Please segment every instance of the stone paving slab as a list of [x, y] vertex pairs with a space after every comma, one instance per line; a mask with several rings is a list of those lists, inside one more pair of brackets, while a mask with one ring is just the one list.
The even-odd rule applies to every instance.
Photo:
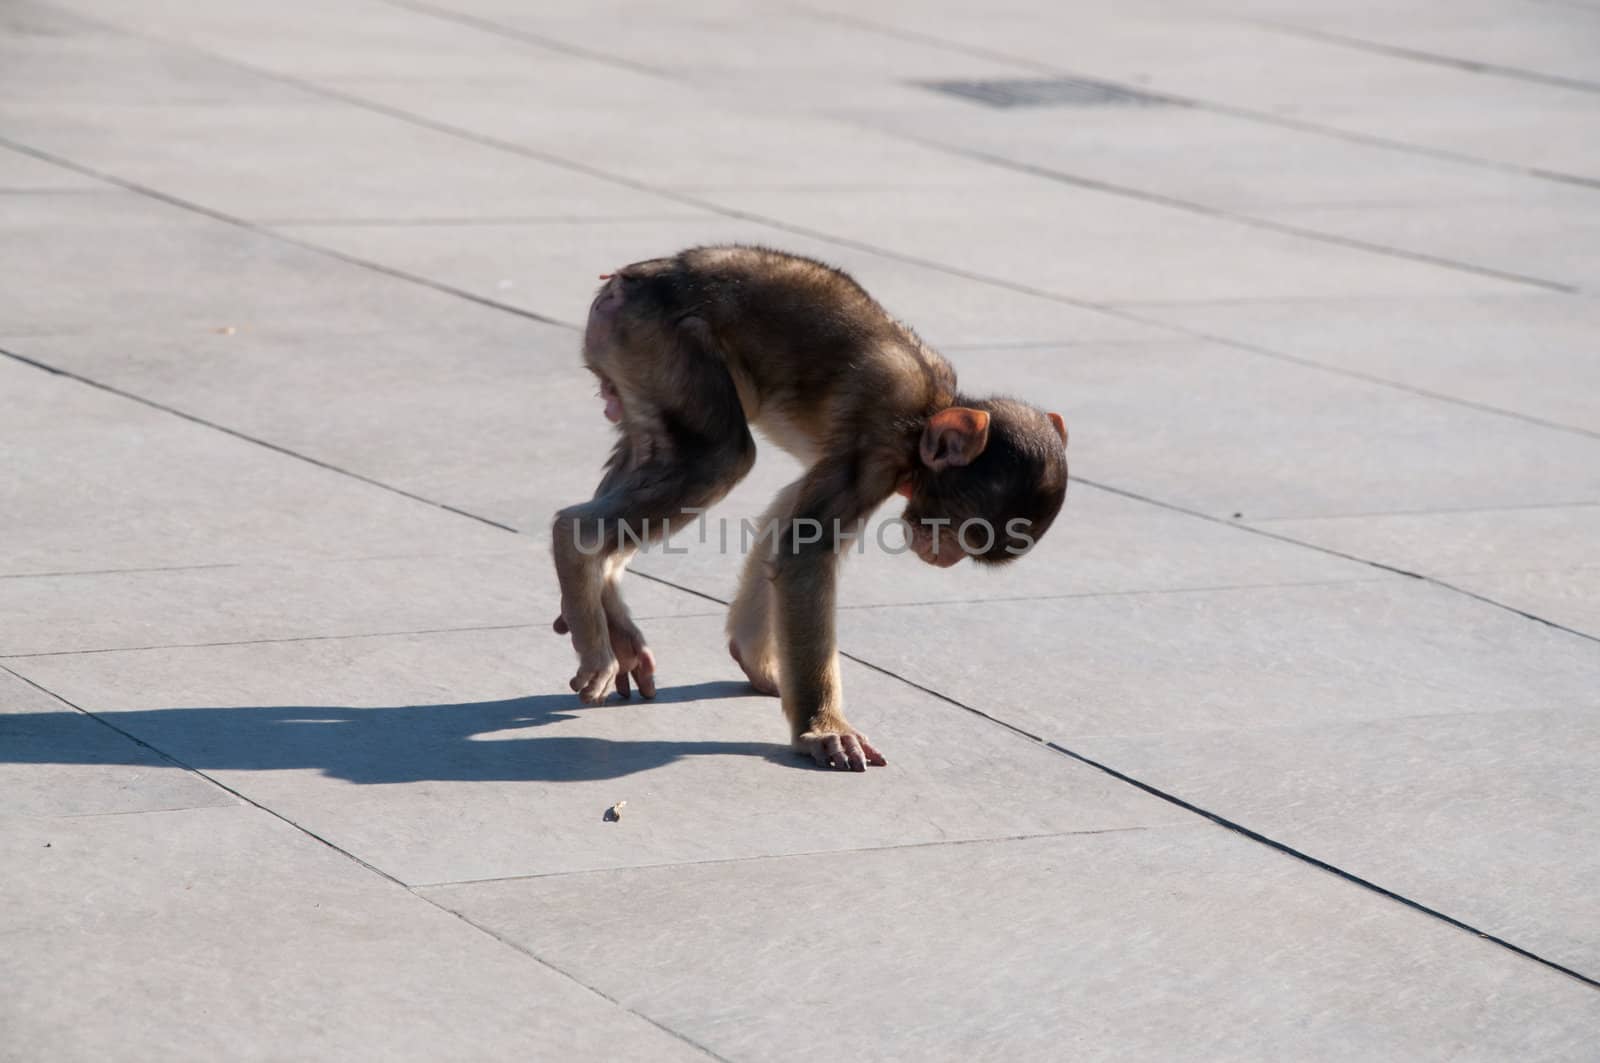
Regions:
[[[7, 134], [29, 145], [237, 217], [260, 220], [463, 219], [527, 216], [553, 218], [698, 215], [695, 208], [599, 181], [559, 167], [306, 94], [304, 99], [260, 104], [250, 97], [209, 106], [106, 108], [75, 105], [7, 109]], [[297, 181], [283, 182], [274, 162], [286, 157], [299, 159]]]
[[[582, 367], [574, 332], [480, 307], [454, 307], [434, 315], [424, 311], [389, 323], [384, 331], [339, 335], [319, 330], [317, 315], [240, 325], [232, 335], [208, 329], [176, 329], [129, 337], [107, 330], [88, 336], [0, 338], [0, 348], [146, 396], [158, 396], [173, 407], [356, 474], [543, 535], [557, 508], [590, 497], [612, 443], [592, 374]], [[543, 401], [548, 406], [536, 420], [529, 417], [530, 405]]]
[[1572, 708], [1538, 711], [1547, 701], [1530, 699], [1522, 711], [1427, 715], [1354, 724], [1174, 733], [1157, 737], [1088, 737], [1069, 740], [1074, 750], [1282, 842], [1592, 977], [1600, 976], [1600, 899], [1586, 885], [1600, 873], [1600, 852], [1572, 844], [1600, 814], [1600, 802], [1590, 781], [1600, 741], [1595, 715], [1600, 695], [1567, 700]]
[[[7, 119], [37, 104], [75, 104], [100, 106], [159, 105], [180, 107], [236, 101], [245, 90], [258, 100], [297, 98], [300, 94], [286, 86], [272, 84], [210, 56], [159, 49], [136, 41], [123, 33], [64, 10], [63, 6], [21, 2], [8, 5], [0, 31], [0, 65], [5, 71], [6, 93], [0, 109]], [[93, 69], [93, 77], [63, 78], [62, 69]]]
[[[432, 506], [274, 452], [158, 410], [9, 359], [0, 359], [0, 393], [6, 396], [7, 415], [0, 425], [8, 461], [7, 495], [22, 504], [0, 506], [0, 536], [7, 544], [2, 571], [7, 575], [182, 567], [305, 558], [367, 557], [506, 548], [506, 533]], [[113, 535], [103, 521], [114, 516]]]
[[[1383, 138], [1425, 150], [1453, 152], [1501, 165], [1541, 167], [1583, 175], [1592, 171], [1600, 152], [1587, 138], [1541, 136], [1540, 123], [1592, 123], [1600, 102], [1594, 94], [1558, 86], [1482, 77], [1474, 73], [1295, 37], [1261, 26], [1169, 5], [1146, 5], [1083, 12], [1019, 3], [979, 10], [946, 0], [938, 4], [887, 5], [865, 21], [896, 33], [929, 35], [955, 50], [977, 50], [1013, 58], [1020, 69], [1036, 74], [1042, 68], [1080, 77], [1103, 78], [1216, 106], [1307, 124], [1339, 134]], [[847, 17], [860, 15], [854, 5], [828, 0], [819, 5]], [[1507, 15], [1534, 14], [1515, 6]]]
[[1192, 342], [1098, 348], [964, 351], [951, 355], [959, 373], [1066, 411], [1079, 476], [1219, 516], [1249, 520], [1405, 510], [1564, 503], [1600, 498], [1600, 439], [1526, 423], [1518, 419], [1449, 403], [1422, 401], [1409, 392], [1219, 344]]
[[[1543, 183], [1529, 177], [1426, 156], [1397, 165], [1393, 149], [1338, 139], [1195, 107], [1027, 108], [988, 110], [956, 97], [926, 93], [917, 107], [873, 108], [858, 105], [844, 113], [874, 129], [937, 143], [1137, 192], [1161, 195], [1224, 212], [1255, 216], [1272, 207], [1505, 202], [1551, 194]], [[1175, 153], [1184, 160], [1181, 168], [1169, 164]]]
[[154, 751], [140, 745], [6, 671], [0, 670], [0, 794], [4, 794], [4, 816], [14, 827], [22, 818], [101, 816], [235, 804], [235, 799], [219, 788], [178, 767]]
[[1253, 0], [1244, 7], [1279, 26], [1336, 35], [1336, 39], [1352, 48], [1397, 49], [1423, 54], [1440, 62], [1491, 64], [1524, 73], [1596, 82], [1592, 48], [1600, 33], [1600, 9], [1577, 0], [1541, 5], [1538, 19], [1525, 23], [1516, 18], [1517, 6], [1504, 0], [1471, 0], [1442, 7], [1426, 2], [1384, 7], [1385, 14], [1400, 14], [1404, 17], [1373, 18], [1375, 5], [1306, 3], [1301, 0]]
[[[969, 190], [926, 186], [913, 195], [891, 188], [796, 189], [760, 186], [721, 191], [719, 205], [788, 221], [818, 232], [844, 234], [921, 259], [962, 263], [962, 268], [1011, 283], [1095, 303], [1165, 300], [1185, 302], [1246, 298], [1344, 297], [1381, 294], [1426, 295], [1516, 292], [1525, 285], [1262, 229], [1246, 228], [1227, 220], [1038, 177], [1026, 194], [992, 196], [980, 215], [965, 209], [973, 200]], [[925, 165], [940, 168], [953, 164], [948, 155], [928, 149]]]
[[1580, 568], [1527, 572], [1485, 572], [1450, 578], [1455, 585], [1539, 617], [1583, 633], [1600, 642], [1600, 574], [1600, 564], [1593, 564]]
[[9, 987], [0, 1014], [6, 1033], [0, 1057], [10, 1060], [376, 1058], [475, 1060], [502, 1054], [581, 1060], [706, 1058], [703, 1053], [539, 962], [370, 872], [264, 811], [239, 805], [127, 816], [5, 817], [0, 835], [6, 873], [0, 877], [0, 928], [7, 940], [0, 967]]
[[[652, 621], [647, 630], [660, 663], [658, 699], [583, 708], [566, 687], [574, 666], [570, 646], [545, 628], [10, 659], [7, 665], [409, 884], [1142, 826], [1189, 819], [1187, 814], [886, 676], [846, 663], [844, 680], [851, 712], [895, 767], [840, 780], [790, 751], [778, 701], [754, 695], [727, 654], [719, 617]], [[629, 801], [620, 823], [602, 821], [608, 807]]]
[[1568, 569], [1600, 563], [1600, 503], [1578, 505], [1418, 513], [1374, 514], [1327, 519], [1266, 521], [1263, 528], [1296, 540], [1367, 558], [1408, 571], [1440, 576], [1453, 580], [1463, 573]]
[[9, 254], [6, 283], [0, 286], [0, 312], [5, 334], [88, 331], [131, 323], [130, 331], [181, 328], [197, 330], [250, 327], [304, 319], [319, 320], [334, 331], [374, 331], [420, 302], [447, 297], [270, 237], [241, 235], [240, 230], [180, 208], [135, 195], [85, 195], [65, 192], [30, 196], [27, 214], [8, 208], [1, 234]]
[[[1425, 714], [1548, 710], [1592, 705], [1600, 685], [1600, 657], [1591, 641], [1535, 623], [1447, 590], [1396, 577], [1392, 580], [1311, 587], [1275, 587], [986, 604], [987, 624], [970, 623], [970, 608], [943, 604], [919, 607], [917, 640], [903, 638], [904, 609], [848, 610], [840, 620], [844, 647], [955, 699], [1048, 738], [1069, 742], [1085, 736], [1125, 736], [1376, 721]], [[1023, 667], [1001, 671], [971, 665], [999, 651], [1003, 643]], [[964, 647], [961, 659], [947, 652], [955, 638]]]
[[[1588, 748], [1600, 739], [1600, 659], [1591, 640], [1538, 625], [1445, 590], [1398, 579], [1387, 583], [988, 604], [989, 624], [976, 630], [945, 606], [922, 607], [919, 628], [930, 636], [917, 644], [898, 638], [892, 610], [846, 612], [842, 623], [846, 647], [940, 692], [1303, 851], [1494, 932], [1538, 943], [1580, 969], [1600, 970], [1590, 893], [1575, 884], [1594, 873], [1558, 839], [1580, 836], [1596, 810], [1587, 808]], [[983, 656], [990, 638], [1004, 638], [1031, 667], [1003, 677], [965, 667], [926, 649], [959, 628], [969, 653]], [[1543, 895], [1566, 901], [1529, 904]]]
[[[1397, 257], [1424, 256], [1466, 271], [1497, 271], [1525, 281], [1528, 289], [1587, 286], [1598, 248], [1593, 198], [1582, 189], [1431, 157], [1406, 168], [1395, 167], [1391, 150], [1277, 128], [1190, 108], [1139, 107], [1130, 117], [1105, 108], [1083, 115], [1055, 109], [1014, 109], [973, 121], [972, 104], [955, 101], [938, 106], [861, 114], [871, 128], [995, 160], [1017, 171], [1054, 173], [1063, 181], [1105, 184], [1109, 192], [1132, 199], [1155, 197], [1198, 215], [1221, 214], [1242, 225], [1284, 229], [1333, 244], [1350, 243]], [[1194, 153], [1195, 165], [1180, 169], [1161, 165], [1173, 152]], [[1494, 213], [1495, 225], [1471, 224], [1488, 210]]]
[[632, 261], [669, 254], [694, 244], [758, 243], [813, 256], [852, 273], [892, 313], [912, 324], [930, 343], [943, 346], [1006, 342], [1151, 340], [1165, 335], [1160, 326], [1129, 320], [1002, 287], [979, 287], [947, 271], [892, 259], [750, 221], [619, 220], [566, 225], [478, 225], [470, 228], [350, 226], [284, 227], [284, 231], [326, 247], [428, 276], [455, 287], [579, 325], [597, 286], [596, 275]]
[[1170, 829], [613, 872], [438, 888], [425, 895], [514, 942], [523, 943], [620, 1001], [730, 1058], [803, 1059], [815, 1057], [816, 1038], [795, 1035], [820, 1015], [852, 1016], [851, 1029], [827, 1035], [864, 1059], [1144, 1058], [1499, 1059], [1509, 1055], [1578, 1060], [1587, 1058], [1600, 1027], [1600, 1009], [1590, 989], [1397, 906], [1376, 906], [1349, 884], [1219, 830]]
[[1493, 298], [1406, 300], [1255, 301], [1227, 304], [1138, 307], [1140, 314], [1204, 333], [1259, 346], [1324, 365], [1376, 377], [1435, 394], [1487, 405], [1600, 434], [1600, 368], [1591, 356], [1600, 322], [1600, 302], [1543, 293]]
[[[102, 191], [104, 186], [93, 179], [37, 160], [28, 156], [8, 151], [0, 151], [0, 194], [9, 196], [37, 192], [46, 192], [63, 190]], [[15, 210], [14, 206], [8, 205], [8, 211]]]
[[1370, 243], [1386, 243], [1433, 254], [1450, 260], [1468, 262], [1591, 290], [1594, 277], [1600, 273], [1600, 209], [1590, 196], [1530, 197], [1524, 201], [1494, 205], [1494, 225], [1481, 225], [1487, 211], [1484, 203], [1433, 203], [1355, 207], [1300, 207], [1272, 209], [1263, 216], [1304, 229], [1333, 233]]
[[[112, 571], [0, 578], [0, 659], [42, 653], [61, 653], [492, 627], [546, 629], [559, 609], [559, 594], [548, 550], [542, 544], [524, 543], [515, 549], [471, 555], [227, 564], [175, 570]], [[721, 611], [717, 605], [642, 579], [629, 579], [626, 593], [639, 619]]]

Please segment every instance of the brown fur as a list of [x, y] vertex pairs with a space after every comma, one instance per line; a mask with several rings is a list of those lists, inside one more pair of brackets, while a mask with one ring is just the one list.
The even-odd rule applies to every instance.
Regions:
[[[989, 521], [999, 533], [992, 549], [969, 556], [988, 563], [1012, 559], [1006, 521], [1025, 519], [1028, 537], [1036, 540], [1055, 518], [1066, 489], [1065, 430], [1041, 411], [1009, 399], [970, 400], [958, 395], [954, 370], [844, 273], [805, 258], [756, 247], [705, 247], [627, 266], [608, 280], [592, 304], [583, 350], [586, 362], [620, 399], [622, 433], [594, 499], [559, 513], [552, 538], [563, 603], [557, 631], [570, 629], [581, 663], [571, 686], [588, 702], [603, 700], [613, 680], [626, 695], [630, 674], [646, 695], [653, 693], [653, 661], [616, 588], [632, 546], [616, 532], [620, 520], [658, 537], [688, 522], [685, 507], [708, 508], [745, 475], [755, 459], [752, 425], [807, 465], [807, 473], [781, 493], [762, 520], [774, 526], [773, 549], [753, 549], [729, 616], [730, 650], [757, 689], [781, 695], [796, 747], [825, 763], [858, 770], [884, 759], [843, 718], [834, 630], [837, 552], [831, 529], [855, 527], [898, 488], [910, 488], [906, 519], [943, 518], [953, 522], [940, 545], [916, 538], [918, 554], [940, 565], [968, 555], [954, 544], [953, 530], [970, 517]], [[821, 542], [805, 543], [795, 529], [803, 517], [826, 529]]]

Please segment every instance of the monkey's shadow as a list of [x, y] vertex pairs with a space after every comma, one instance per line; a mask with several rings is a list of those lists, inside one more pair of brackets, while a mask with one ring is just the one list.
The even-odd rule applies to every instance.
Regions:
[[[104, 713], [104, 721], [198, 769], [260, 771], [309, 769], [362, 785], [430, 781], [533, 781], [566, 782], [615, 779], [696, 756], [750, 756], [803, 770], [814, 767], [784, 745], [758, 742], [636, 740], [536, 733], [544, 726], [593, 714], [620, 714], [606, 723], [625, 730], [625, 714], [640, 707], [752, 695], [744, 683], [712, 682], [662, 689], [652, 702], [610, 700], [599, 706], [583, 707], [573, 694], [543, 695], [497, 701], [367, 708], [322, 706], [197, 707]], [[0, 714], [0, 763], [149, 763], [149, 755], [120, 741], [109, 743], [85, 730], [86, 718], [65, 712]]]

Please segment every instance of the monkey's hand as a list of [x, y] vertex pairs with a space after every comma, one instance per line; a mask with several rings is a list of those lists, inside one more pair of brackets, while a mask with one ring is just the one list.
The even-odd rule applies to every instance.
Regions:
[[863, 772], [867, 766], [886, 766], [887, 760], [871, 744], [866, 737], [840, 718], [827, 721], [819, 719], [813, 721], [812, 729], [796, 737], [793, 742], [795, 750], [811, 755], [821, 766]]
[[[580, 662], [580, 670], [571, 683], [584, 702], [592, 704], [603, 701], [614, 679], [619, 695], [626, 700], [631, 696], [630, 679], [636, 683], [642, 698], [653, 698], [656, 694], [654, 657], [644, 641], [643, 635], [630, 619], [617, 619], [607, 612], [607, 627], [611, 645], [612, 661]], [[553, 624], [553, 630], [559, 635], [567, 635], [570, 629], [564, 617], [558, 615]]]

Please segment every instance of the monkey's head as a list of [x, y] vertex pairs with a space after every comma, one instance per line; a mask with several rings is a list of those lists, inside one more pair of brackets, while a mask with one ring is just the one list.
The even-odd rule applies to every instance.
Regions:
[[901, 517], [908, 523], [910, 546], [924, 561], [944, 568], [966, 557], [988, 564], [1006, 563], [1027, 552], [1051, 525], [1062, 506], [1067, 486], [1066, 428], [1059, 414], [1044, 412], [1021, 402], [1000, 398], [977, 401], [958, 398], [957, 404], [932, 414], [924, 428], [918, 446], [919, 463], [900, 490], [910, 499]]

